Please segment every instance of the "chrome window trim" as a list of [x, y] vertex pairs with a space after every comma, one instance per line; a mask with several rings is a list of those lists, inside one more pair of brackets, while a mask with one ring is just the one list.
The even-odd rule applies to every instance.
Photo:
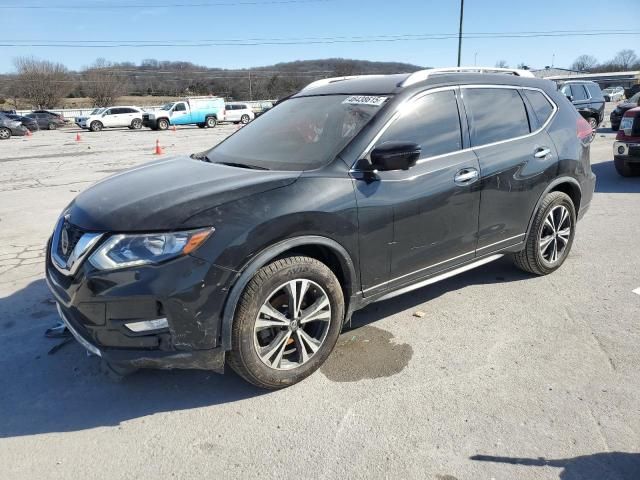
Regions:
[[87, 256], [102, 237], [103, 233], [87, 233], [83, 234], [76, 244], [67, 261], [62, 258], [57, 253], [63, 225], [67, 219], [63, 215], [57, 222], [52, 238], [51, 249], [51, 259], [54, 266], [59, 272], [66, 276], [74, 275]]
[[537, 129], [525, 135], [482, 145], [474, 146], [439, 155], [419, 159], [415, 164], [420, 164], [430, 160], [470, 151], [481, 148], [497, 145], [530, 137], [539, 133], [547, 127], [555, 117], [559, 108], [556, 104], [543, 89], [535, 87], [508, 85], [476, 84], [478, 85], [457, 85], [453, 86], [439, 87], [420, 92], [400, 103], [391, 117], [357, 158], [351, 166], [349, 173], [360, 171], [355, 168], [356, 163], [361, 159], [367, 157], [377, 142], [387, 130], [402, 114], [402, 109], [406, 107], [409, 103], [417, 101], [429, 94], [450, 90], [460, 90], [461, 98], [464, 104], [464, 89], [485, 88], [508, 89], [537, 91], [543, 94], [552, 106], [552, 112], [544, 123]]

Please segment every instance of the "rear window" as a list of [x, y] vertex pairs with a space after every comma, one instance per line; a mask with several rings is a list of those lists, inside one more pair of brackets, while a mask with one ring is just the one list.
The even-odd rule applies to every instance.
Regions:
[[380, 110], [387, 98], [382, 97], [336, 95], [297, 97], [285, 101], [247, 125], [208, 152], [206, 156], [211, 162], [239, 164], [251, 167], [275, 170], [290, 170], [297, 171], [317, 169], [329, 163], [361, 130]]
[[548, 119], [551, 115], [553, 111], [553, 107], [545, 95], [538, 91], [532, 90], [523, 90], [525, 96], [526, 96], [532, 107], [536, 116], [540, 126], [542, 126]]
[[529, 121], [523, 100], [516, 89], [480, 88], [464, 89], [463, 96], [468, 115], [471, 131], [472, 146], [479, 146], [518, 137], [530, 133]]

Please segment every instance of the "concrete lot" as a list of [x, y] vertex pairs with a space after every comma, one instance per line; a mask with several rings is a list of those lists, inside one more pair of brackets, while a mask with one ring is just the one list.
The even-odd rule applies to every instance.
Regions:
[[[640, 286], [640, 178], [625, 179], [616, 175], [612, 161], [612, 133], [603, 127], [592, 145], [592, 161], [598, 180], [592, 208], [579, 226], [572, 253], [564, 266], [550, 277], [533, 277], [519, 272], [505, 259], [433, 286], [371, 306], [355, 315], [352, 329], [344, 332], [335, 352], [323, 369], [301, 384], [280, 392], [266, 393], [249, 386], [231, 373], [224, 376], [195, 371], [145, 371], [114, 384], [100, 373], [97, 361], [74, 342], [49, 355], [56, 341], [43, 338], [43, 331], [56, 320], [56, 311], [43, 279], [43, 248], [58, 214], [74, 196], [100, 178], [152, 159], [156, 137], [169, 155], [203, 150], [236, 129], [230, 124], [210, 131], [184, 127], [175, 133], [125, 130], [83, 133], [81, 142], [74, 142], [77, 129], [39, 133], [28, 139], [14, 139], [0, 143], [0, 479], [137, 478], [330, 478], [513, 479], [628, 480], [640, 478], [640, 295], [632, 292]], [[419, 309], [426, 314], [421, 319], [412, 315]]]

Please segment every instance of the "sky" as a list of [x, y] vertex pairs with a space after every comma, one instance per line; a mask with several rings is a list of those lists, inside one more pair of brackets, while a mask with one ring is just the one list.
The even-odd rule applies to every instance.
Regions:
[[[13, 72], [13, 58], [24, 55], [61, 62], [73, 71], [88, 66], [100, 57], [113, 61], [129, 61], [137, 63], [146, 58], [191, 62], [209, 67], [248, 68], [288, 61], [335, 57], [404, 62], [425, 66], [451, 66], [457, 63], [457, 38], [439, 39], [417, 39], [373, 42], [367, 41], [313, 44], [261, 45], [208, 45], [213, 42], [254, 39], [283, 39], [290, 43], [302, 38], [368, 37], [379, 36], [386, 40], [395, 35], [457, 34], [460, 0], [284, 0], [216, 0], [83, 0], [0, 0], [0, 73]], [[600, 0], [547, 0], [523, 1], [465, 0], [463, 30], [468, 34], [494, 32], [605, 30], [614, 31], [628, 30], [640, 32], [636, 15], [623, 15], [618, 6], [608, 6]], [[534, 69], [550, 65], [568, 67], [579, 54], [591, 54], [601, 61], [611, 59], [619, 49], [640, 47], [640, 33], [616, 35], [522, 38], [468, 38], [463, 40], [462, 64], [494, 66], [498, 60], [506, 60], [512, 67], [522, 62]], [[115, 41], [164, 42], [162, 46], [122, 46], [114, 48], [101, 48], [90, 43], [97, 40]], [[84, 45], [80, 48], [29, 46], [7, 46], [18, 39], [23, 43], [35, 43], [68, 41], [70, 45]], [[204, 41], [208, 46], [190, 47], [183, 43]], [[627, 0], [625, 10], [635, 3], [640, 11], [640, 0]], [[94, 8], [123, 5], [134, 8]]]

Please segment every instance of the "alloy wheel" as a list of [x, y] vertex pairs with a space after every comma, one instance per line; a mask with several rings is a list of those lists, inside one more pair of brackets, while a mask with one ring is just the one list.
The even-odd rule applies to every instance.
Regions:
[[287, 370], [298, 367], [308, 362], [318, 351], [325, 341], [331, 321], [331, 307], [328, 295], [320, 285], [308, 279], [294, 279], [280, 286], [271, 293], [261, 307], [256, 318], [254, 328], [254, 347], [259, 358], [268, 367], [279, 370]]
[[563, 205], [558, 205], [550, 210], [544, 222], [540, 231], [539, 243], [540, 253], [544, 261], [551, 265], [555, 264], [563, 257], [571, 236], [571, 216], [568, 209]]
[[0, 139], [9, 139], [11, 135], [11, 133], [9, 129], [4, 128], [0, 128]]

